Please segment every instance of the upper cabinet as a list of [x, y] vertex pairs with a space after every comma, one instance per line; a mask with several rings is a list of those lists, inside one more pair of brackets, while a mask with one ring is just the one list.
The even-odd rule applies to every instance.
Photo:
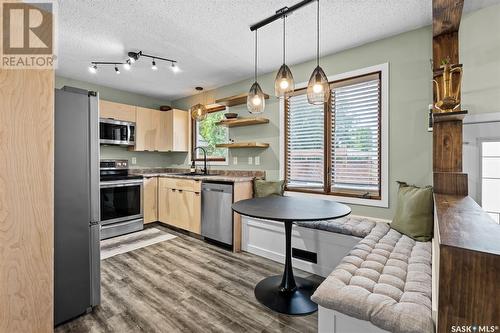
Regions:
[[188, 125], [189, 127], [188, 112], [175, 109], [168, 111], [160, 111], [152, 109], [137, 107], [136, 124], [136, 142], [134, 150], [139, 151], [179, 152], [187, 152], [189, 144]]
[[100, 100], [99, 102], [100, 118], [109, 118], [117, 120], [127, 121], [132, 122], [136, 122], [136, 107], [131, 105], [123, 104], [104, 100]]
[[161, 125], [159, 142], [161, 151], [187, 152], [189, 149], [189, 112], [183, 111], [184, 110], [173, 109], [173, 110], [162, 112], [160, 114], [160, 121]]

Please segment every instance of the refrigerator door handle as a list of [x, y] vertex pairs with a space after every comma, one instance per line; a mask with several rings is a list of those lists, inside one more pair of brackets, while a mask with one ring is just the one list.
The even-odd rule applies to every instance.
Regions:
[[100, 184], [99, 163], [100, 155], [99, 138], [99, 94], [97, 93], [94, 95], [89, 95], [89, 118], [90, 127], [89, 131], [90, 147], [90, 189], [91, 199], [90, 197], [91, 213], [91, 224], [100, 222]]

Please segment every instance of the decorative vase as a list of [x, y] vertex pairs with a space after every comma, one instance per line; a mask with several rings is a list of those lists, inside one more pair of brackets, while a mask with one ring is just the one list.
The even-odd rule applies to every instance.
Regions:
[[[436, 92], [436, 101], [434, 104], [434, 108], [435, 112], [452, 112], [459, 108], [461, 102], [460, 97], [460, 92], [462, 80], [462, 75], [463, 73], [461, 64], [452, 65], [448, 63], [441, 65], [442, 73], [436, 74], [435, 73], [433, 82]], [[458, 75], [458, 81], [456, 78]]]

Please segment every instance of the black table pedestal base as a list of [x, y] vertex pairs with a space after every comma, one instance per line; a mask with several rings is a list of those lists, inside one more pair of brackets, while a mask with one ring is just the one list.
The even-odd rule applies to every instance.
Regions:
[[318, 307], [310, 298], [318, 286], [318, 285], [306, 279], [298, 277], [295, 277], [295, 281], [296, 287], [291, 291], [281, 291], [281, 284], [283, 276], [279, 275], [266, 278], [258, 283], [255, 289], [255, 296], [260, 303], [277, 312], [290, 315], [305, 315], [313, 313], [317, 311]]

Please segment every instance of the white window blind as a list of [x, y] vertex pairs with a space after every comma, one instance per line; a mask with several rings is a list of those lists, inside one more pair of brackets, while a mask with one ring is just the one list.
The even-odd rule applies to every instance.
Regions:
[[335, 83], [331, 86], [331, 139], [331, 192], [356, 195], [366, 197], [380, 197], [380, 191], [380, 74], [376, 73]]
[[289, 97], [287, 101], [287, 126], [286, 130], [288, 134], [286, 137], [286, 168], [287, 188], [292, 189], [297, 188], [324, 191], [324, 153], [325, 149], [324, 144], [324, 105], [312, 105], [307, 102], [307, 95], [303, 92]]

